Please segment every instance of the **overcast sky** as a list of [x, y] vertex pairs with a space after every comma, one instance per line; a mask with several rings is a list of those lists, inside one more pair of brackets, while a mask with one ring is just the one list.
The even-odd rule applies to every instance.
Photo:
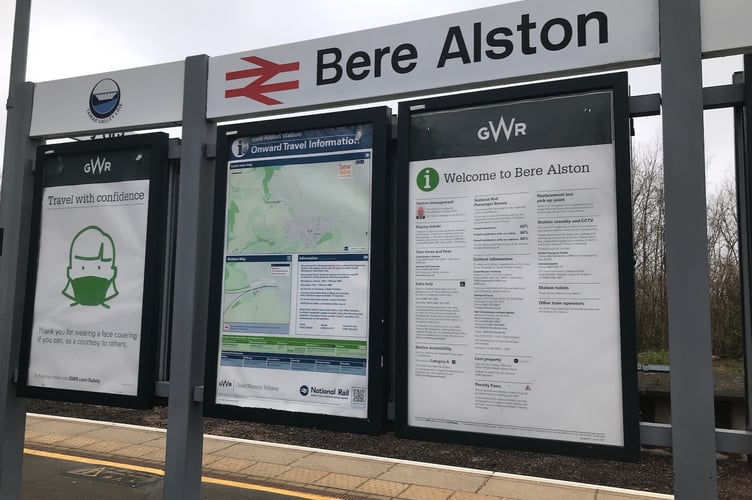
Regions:
[[[339, 0], [287, 0], [276, 2], [236, 0], [131, 0], [124, 2], [106, 0], [32, 0], [32, 16], [26, 80], [38, 82], [181, 60], [190, 55], [203, 54], [214, 56], [333, 35], [508, 2], [500, 0], [382, 0], [375, 2], [343, 2]], [[706, 113], [706, 145], [711, 186], [721, 182], [733, 166], [732, 114], [726, 110]], [[4, 105], [7, 99], [14, 9], [14, 0], [0, 0], [0, 99]], [[731, 83], [731, 74], [742, 69], [741, 58], [735, 57], [705, 62], [705, 86]], [[660, 92], [660, 74], [656, 67], [630, 71], [630, 86], [633, 95]], [[656, 142], [660, 132], [660, 118], [637, 119], [638, 144]], [[0, 110], [0, 143], [4, 143], [5, 125], [5, 105]]]

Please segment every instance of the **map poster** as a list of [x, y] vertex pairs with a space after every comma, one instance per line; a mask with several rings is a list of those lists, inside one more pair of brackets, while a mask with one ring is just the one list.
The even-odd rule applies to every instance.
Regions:
[[363, 419], [368, 418], [371, 398], [369, 375], [373, 359], [370, 352], [373, 241], [372, 234], [374, 175], [374, 124], [365, 122], [280, 132], [245, 133], [241, 130], [226, 137], [226, 160], [223, 183], [221, 297], [217, 302], [214, 326], [217, 332], [216, 381], [212, 381], [215, 405]]
[[406, 287], [406, 400], [402, 425], [430, 434], [436, 431], [496, 436], [520, 443], [557, 442], [550, 447], [571, 452], [627, 454], [635, 449], [636, 413], [633, 394], [625, 390], [635, 378], [635, 370], [633, 338], [630, 267], [631, 245], [629, 217], [620, 221], [620, 206], [629, 210], [629, 169], [620, 149], [628, 120], [615, 118], [615, 91], [602, 81], [601, 86], [563, 93], [526, 98], [506, 99], [501, 91], [492, 99], [455, 107], [432, 101], [432, 106], [399, 109], [410, 142], [405, 184], [409, 186], [406, 209], [400, 215], [407, 228]]
[[37, 186], [36, 227], [38, 231], [38, 244], [32, 288], [33, 300], [27, 308], [27, 332], [22, 386], [34, 395], [45, 397], [57, 390], [72, 391], [55, 397], [81, 401], [88, 397], [73, 393], [90, 393], [90, 401], [127, 405], [153, 389], [153, 374], [149, 384], [145, 375], [153, 372], [153, 361], [141, 366], [151, 356], [153, 341], [156, 337], [158, 312], [152, 291], [160, 273], [148, 273], [154, 277], [147, 281], [147, 270], [155, 271], [159, 256], [147, 253], [150, 226], [157, 235], [159, 215], [152, 213], [162, 197], [158, 189], [166, 158], [166, 134], [148, 136], [41, 147], [38, 161], [40, 176]]

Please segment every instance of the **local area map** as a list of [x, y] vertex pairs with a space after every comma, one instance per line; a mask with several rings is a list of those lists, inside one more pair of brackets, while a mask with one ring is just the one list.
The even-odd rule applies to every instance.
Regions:
[[290, 164], [282, 166], [256, 166], [247, 161], [230, 170], [228, 194], [227, 243], [224, 283], [223, 322], [227, 325], [247, 324], [250, 331], [287, 334], [289, 330], [258, 328], [263, 325], [290, 325], [292, 274], [289, 260], [293, 254], [338, 254], [358, 252], [367, 253], [369, 244], [370, 198], [370, 158], [327, 161], [331, 156], [323, 156], [321, 163]]
[[356, 248], [366, 252], [368, 243], [370, 188], [370, 159], [363, 159], [312, 164], [239, 168], [231, 171], [228, 199], [227, 255], [243, 254], [343, 253]]
[[224, 321], [228, 323], [237, 322], [247, 322], [250, 318], [254, 323], [277, 324], [288, 324], [290, 319], [291, 278], [289, 270], [289, 263], [285, 266], [269, 262], [227, 262], [225, 269], [225, 298], [223, 314]]

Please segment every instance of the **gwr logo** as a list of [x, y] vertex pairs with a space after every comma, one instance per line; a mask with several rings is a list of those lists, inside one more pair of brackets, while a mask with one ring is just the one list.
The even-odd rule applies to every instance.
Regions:
[[225, 98], [244, 97], [254, 100], [262, 104], [269, 105], [283, 104], [282, 102], [264, 94], [289, 90], [299, 89], [299, 80], [271, 83], [266, 83], [279, 74], [299, 70], [300, 62], [279, 64], [254, 56], [240, 58], [243, 60], [259, 67], [251, 69], [230, 72], [226, 73], [225, 81], [229, 81], [257, 77], [245, 87], [225, 90]]
[[92, 175], [101, 174], [104, 172], [111, 172], [111, 162], [107, 161], [106, 158], [100, 158], [98, 155], [96, 159], [90, 159], [84, 166], [84, 172]]
[[503, 116], [500, 116], [500, 120], [496, 125], [491, 121], [488, 122], [488, 127], [482, 127], [478, 130], [477, 135], [479, 139], [485, 141], [493, 136], [494, 142], [498, 142], [502, 130], [507, 141], [509, 141], [513, 132], [515, 137], [521, 135], [526, 135], [526, 123], [522, 122], [516, 122], [516, 118], [512, 118], [511, 122], [507, 124]]

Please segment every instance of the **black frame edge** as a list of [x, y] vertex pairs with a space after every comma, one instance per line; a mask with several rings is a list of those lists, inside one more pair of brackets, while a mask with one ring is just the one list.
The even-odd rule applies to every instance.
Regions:
[[[388, 368], [381, 363], [385, 356], [386, 334], [386, 261], [389, 239], [385, 229], [388, 220], [386, 212], [387, 182], [387, 146], [391, 113], [390, 108], [382, 106], [363, 109], [280, 119], [249, 122], [217, 127], [217, 142], [209, 309], [204, 386], [203, 410], [204, 416], [333, 430], [374, 435], [382, 433], [385, 423], [385, 379]], [[216, 404], [216, 392], [220, 333], [217, 328], [222, 295], [216, 292], [222, 286], [226, 200], [226, 183], [229, 140], [241, 136], [245, 136], [343, 126], [360, 123], [373, 123], [373, 152], [371, 200], [371, 236], [369, 314], [369, 364], [368, 373], [369, 395], [367, 415], [365, 419], [302, 412], [222, 405]], [[230, 138], [226, 135], [228, 131], [238, 131]]]
[[[168, 134], [161, 132], [68, 143], [38, 146], [37, 151], [31, 226], [31, 235], [26, 283], [17, 393], [19, 397], [91, 404], [137, 409], [148, 409], [154, 407], [157, 366], [156, 362], [159, 343], [161, 306], [160, 295], [164, 267], [162, 255], [165, 247], [165, 227], [166, 223], [165, 204], [168, 168]], [[142, 312], [137, 391], [135, 396], [64, 389], [27, 386], [31, 346], [33, 318], [41, 234], [42, 197], [44, 189], [44, 161], [45, 151], [53, 149], [62, 154], [73, 154], [103, 152], [145, 145], [151, 149], [149, 184], [149, 202], [147, 219]]]
[[409, 212], [409, 184], [410, 118], [413, 112], [418, 113], [561, 96], [603, 90], [612, 92], [613, 100], [614, 153], [616, 189], [617, 232], [620, 326], [623, 427], [624, 446], [599, 445], [543, 439], [436, 429], [408, 425], [408, 372], [407, 368], [408, 352], [407, 318], [408, 310], [407, 249], [409, 230], [405, 217], [398, 217], [396, 234], [400, 245], [397, 251], [397, 275], [402, 277], [397, 289], [397, 374], [395, 420], [395, 434], [400, 437], [466, 444], [474, 444], [504, 448], [626, 461], [638, 461], [640, 454], [638, 384], [637, 378], [636, 333], [632, 233], [630, 145], [627, 72], [575, 78], [403, 102], [399, 104], [398, 139], [399, 144], [396, 210], [404, 214]]

